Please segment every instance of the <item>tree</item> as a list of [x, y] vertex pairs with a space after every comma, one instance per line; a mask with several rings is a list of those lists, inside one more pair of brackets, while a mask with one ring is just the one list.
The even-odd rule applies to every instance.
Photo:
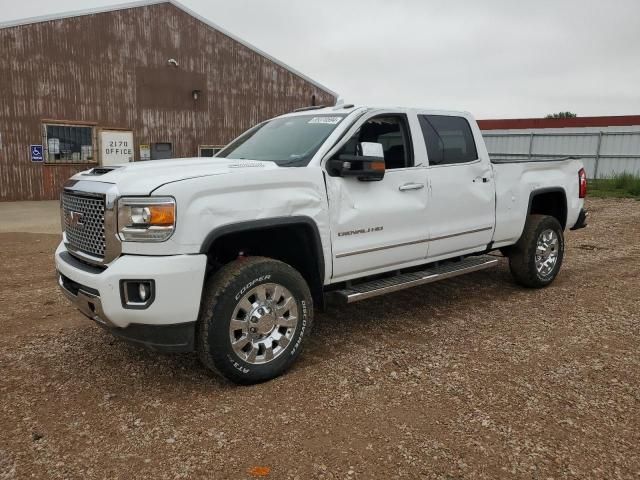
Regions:
[[545, 119], [546, 118], [562, 119], [569, 118], [576, 118], [577, 114], [570, 112], [566, 111], [568, 112], [560, 112], [546, 115]]

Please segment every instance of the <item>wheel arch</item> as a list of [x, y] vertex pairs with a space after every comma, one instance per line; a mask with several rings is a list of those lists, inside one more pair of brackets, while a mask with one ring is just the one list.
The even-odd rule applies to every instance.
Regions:
[[561, 187], [551, 187], [533, 190], [530, 193], [527, 211], [527, 215], [535, 214], [548, 215], [556, 218], [564, 231], [567, 225], [567, 216], [568, 212], [567, 197], [565, 189]]
[[[216, 227], [209, 232], [202, 243], [200, 253], [207, 255], [213, 264], [224, 264], [237, 258], [239, 252], [243, 251], [250, 255], [258, 255], [274, 258], [285, 262], [296, 268], [309, 284], [316, 305], [321, 308], [323, 301], [322, 291], [325, 273], [325, 261], [323, 247], [318, 226], [312, 218], [305, 216], [291, 216], [245, 221]], [[262, 239], [257, 238], [256, 233], [263, 234]]]

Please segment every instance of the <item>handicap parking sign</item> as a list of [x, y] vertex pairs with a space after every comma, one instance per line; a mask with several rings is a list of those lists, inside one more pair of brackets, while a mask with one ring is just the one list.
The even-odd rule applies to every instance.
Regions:
[[41, 145], [31, 145], [30, 147], [31, 157], [31, 161], [34, 162], [42, 162], [43, 160], [43, 146]]

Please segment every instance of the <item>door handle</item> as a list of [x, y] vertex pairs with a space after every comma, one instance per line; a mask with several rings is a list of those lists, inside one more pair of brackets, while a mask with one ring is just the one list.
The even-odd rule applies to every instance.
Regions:
[[490, 177], [477, 177], [473, 179], [474, 184], [476, 182], [489, 183], [490, 181]]
[[406, 183], [408, 184], [401, 185], [399, 188], [400, 191], [416, 190], [424, 188], [425, 185], [421, 183]]

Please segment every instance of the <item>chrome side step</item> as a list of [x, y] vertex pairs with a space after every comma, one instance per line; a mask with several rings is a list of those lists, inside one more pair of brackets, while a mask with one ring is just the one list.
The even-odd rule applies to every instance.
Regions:
[[457, 276], [489, 268], [495, 266], [498, 262], [498, 258], [488, 255], [466, 257], [465, 259], [458, 261], [445, 263], [437, 266], [429, 267], [424, 270], [404, 274], [354, 285], [344, 289], [328, 292], [334, 299], [344, 303], [351, 303], [377, 296]]

